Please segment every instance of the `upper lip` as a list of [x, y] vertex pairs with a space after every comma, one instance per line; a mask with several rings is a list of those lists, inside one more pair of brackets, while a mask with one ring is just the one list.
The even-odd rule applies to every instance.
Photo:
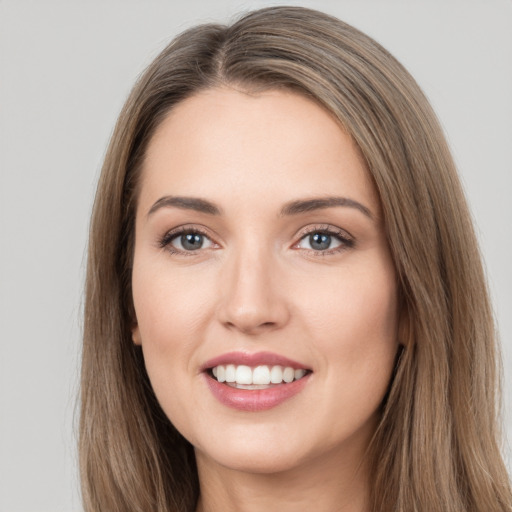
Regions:
[[270, 352], [259, 352], [255, 353], [239, 352], [229, 352], [211, 359], [204, 363], [201, 367], [201, 371], [204, 371], [220, 365], [232, 364], [237, 365], [244, 365], [252, 367], [267, 365], [269, 366], [278, 365], [286, 367], [291, 367], [295, 369], [304, 369], [309, 370], [308, 366], [278, 354]]

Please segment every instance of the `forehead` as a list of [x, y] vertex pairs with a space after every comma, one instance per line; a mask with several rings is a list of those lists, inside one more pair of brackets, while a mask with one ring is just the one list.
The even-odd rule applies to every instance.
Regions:
[[220, 88], [203, 91], [179, 103], [157, 128], [148, 146], [142, 172], [140, 196], [141, 205], [166, 194], [206, 197], [214, 201], [222, 201], [229, 197], [234, 201], [266, 198], [267, 203], [278, 202], [294, 196], [355, 195], [377, 209], [378, 199], [363, 158], [357, 146], [330, 113], [305, 96], [289, 91], [267, 91], [253, 95], [227, 88]]

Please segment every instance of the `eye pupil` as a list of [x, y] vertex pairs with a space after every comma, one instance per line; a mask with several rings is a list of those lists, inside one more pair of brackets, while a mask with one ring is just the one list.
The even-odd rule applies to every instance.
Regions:
[[196, 233], [189, 233], [181, 236], [181, 243], [183, 248], [187, 250], [196, 250], [201, 248], [203, 244], [204, 240], [203, 235]]
[[331, 236], [327, 234], [323, 233], [314, 233], [309, 236], [309, 242], [312, 249], [317, 250], [324, 250], [329, 248], [331, 244]]

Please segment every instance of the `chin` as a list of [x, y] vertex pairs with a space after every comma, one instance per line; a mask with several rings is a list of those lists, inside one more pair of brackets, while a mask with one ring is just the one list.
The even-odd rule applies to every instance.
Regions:
[[244, 424], [224, 428], [222, 432], [212, 427], [206, 436], [199, 436], [192, 440], [196, 453], [198, 464], [214, 465], [237, 472], [257, 474], [282, 474], [305, 470], [310, 472], [312, 467], [336, 467], [343, 461], [351, 460], [356, 467], [361, 461], [375, 428], [375, 416], [360, 424], [338, 425], [336, 436], [331, 436], [329, 432], [321, 429], [298, 428], [297, 422], [251, 425]]
[[196, 455], [199, 465], [202, 458], [207, 459], [227, 469], [243, 473], [262, 474], [271, 474], [287, 472], [301, 466], [303, 462], [302, 458], [294, 451], [288, 454], [288, 450], [279, 449], [271, 450], [252, 450], [247, 447], [241, 447], [238, 449], [234, 446], [230, 446], [229, 451], [223, 450], [221, 454], [216, 451], [208, 453], [196, 449]]

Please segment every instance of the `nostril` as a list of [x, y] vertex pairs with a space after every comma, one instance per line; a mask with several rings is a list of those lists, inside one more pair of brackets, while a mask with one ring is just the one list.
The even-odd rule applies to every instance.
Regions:
[[244, 321], [237, 322], [226, 322], [225, 326], [231, 330], [235, 329], [245, 334], [257, 334], [269, 330], [271, 330], [277, 327], [277, 322], [273, 322], [269, 321], [260, 323], [256, 322]]
[[246, 334], [253, 334], [275, 329], [286, 324], [290, 314], [288, 302], [289, 294], [280, 292], [282, 287], [271, 276], [273, 269], [262, 267], [265, 256], [256, 261], [254, 255], [243, 254], [233, 265], [229, 274], [224, 277], [222, 292], [219, 298], [217, 314], [218, 320], [228, 329], [237, 330]]

